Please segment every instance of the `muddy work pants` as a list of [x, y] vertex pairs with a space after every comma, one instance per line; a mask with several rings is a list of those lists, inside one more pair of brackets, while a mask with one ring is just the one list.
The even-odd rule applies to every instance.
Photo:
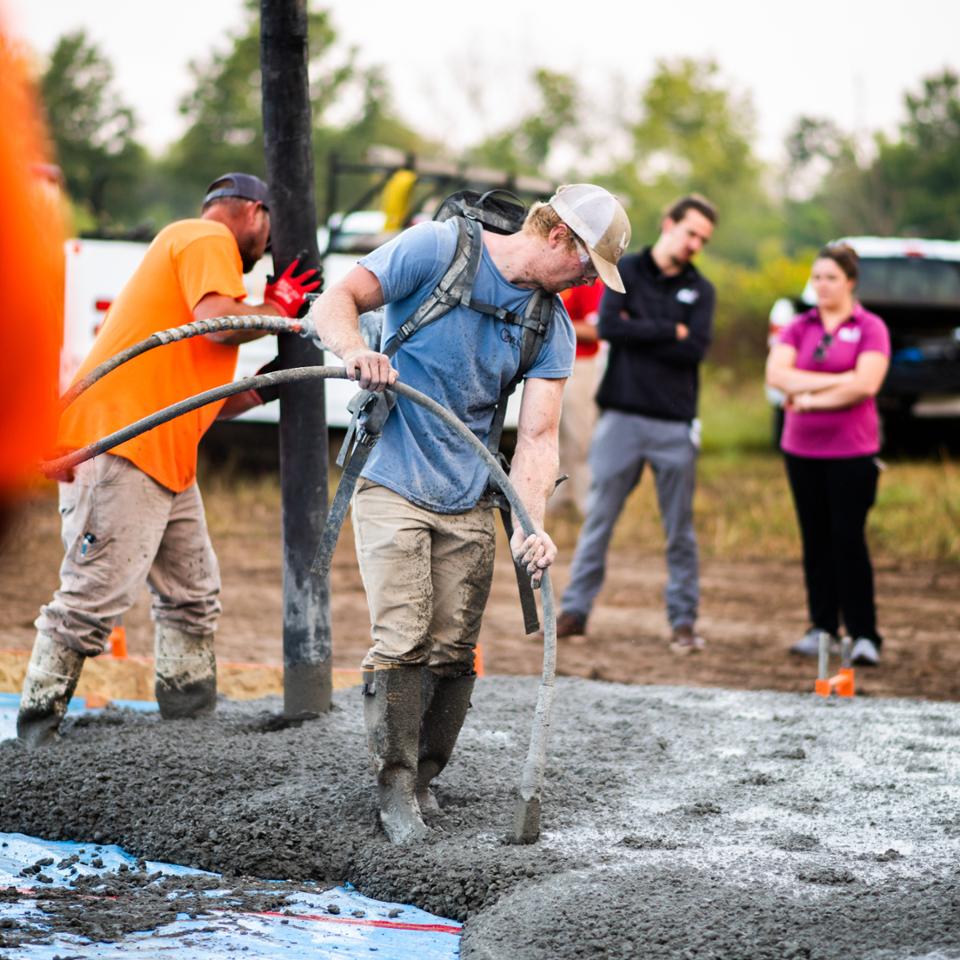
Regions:
[[495, 544], [493, 510], [485, 505], [460, 514], [440, 514], [417, 506], [387, 488], [361, 478], [353, 502], [353, 525], [359, 566], [369, 605], [373, 645], [362, 662], [365, 669], [412, 665], [426, 666], [439, 676], [459, 676], [473, 671], [474, 652], [492, 579]]
[[152, 592], [152, 619], [198, 636], [212, 633], [221, 609], [219, 568], [206, 527], [202, 501], [196, 483], [179, 494], [169, 491], [125, 459], [108, 453], [78, 466], [73, 483], [60, 483], [60, 509], [65, 556], [60, 571], [60, 586], [49, 603], [42, 607], [35, 626], [68, 647], [88, 656], [100, 654], [116, 620], [133, 605], [145, 581]]

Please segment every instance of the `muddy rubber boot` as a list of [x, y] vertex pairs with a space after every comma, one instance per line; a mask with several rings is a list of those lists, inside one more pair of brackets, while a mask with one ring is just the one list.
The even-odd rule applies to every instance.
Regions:
[[364, 672], [363, 701], [368, 743], [377, 779], [381, 824], [393, 844], [404, 844], [423, 839], [429, 832], [422, 819], [416, 796], [416, 786], [421, 709], [421, 667], [404, 666]]
[[34, 748], [51, 743], [57, 736], [60, 724], [78, 682], [85, 657], [43, 633], [38, 632], [24, 681], [17, 721], [17, 736], [27, 747]]
[[432, 690], [432, 695], [423, 712], [420, 736], [420, 744], [417, 783], [417, 799], [423, 815], [439, 815], [442, 811], [429, 785], [448, 763], [467, 713], [476, 678], [475, 673], [457, 677], [445, 678], [431, 674], [432, 681], [424, 680], [424, 691], [429, 686]]
[[164, 622], [155, 625], [155, 644], [156, 668], [155, 693], [162, 719], [194, 718], [212, 713], [216, 705], [216, 664], [213, 633], [191, 634]]

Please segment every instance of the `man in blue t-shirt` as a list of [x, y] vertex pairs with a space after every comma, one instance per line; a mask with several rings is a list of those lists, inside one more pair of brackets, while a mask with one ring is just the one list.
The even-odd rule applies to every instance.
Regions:
[[[373, 644], [363, 662], [365, 719], [378, 782], [381, 822], [393, 843], [419, 839], [428, 832], [421, 815], [440, 812], [429, 783], [448, 762], [469, 704], [474, 682], [474, 651], [492, 576], [495, 537], [491, 505], [484, 497], [489, 471], [463, 439], [422, 408], [400, 396], [361, 475], [352, 509], [358, 559], [371, 613]], [[575, 284], [593, 282], [598, 273], [609, 287], [623, 290], [616, 264], [629, 242], [630, 223], [616, 198], [598, 186], [578, 184], [561, 187], [548, 203], [533, 206], [521, 231], [507, 236], [483, 230], [482, 255], [471, 298], [521, 315], [536, 290], [554, 296], [553, 317], [538, 356], [526, 374], [511, 479], [537, 530], [527, 538], [517, 522], [510, 549], [536, 582], [554, 559], [558, 550], [542, 527], [545, 503], [558, 471], [557, 439], [563, 386], [573, 367], [575, 337], [570, 321], [556, 294]], [[374, 252], [320, 298], [310, 312], [318, 333], [362, 388], [381, 391], [398, 379], [437, 400], [485, 442], [501, 392], [519, 370], [520, 327], [461, 305], [415, 333], [392, 358], [369, 348], [359, 334], [358, 315], [387, 303], [381, 350], [436, 286], [453, 259], [457, 243], [456, 221], [418, 224]]]

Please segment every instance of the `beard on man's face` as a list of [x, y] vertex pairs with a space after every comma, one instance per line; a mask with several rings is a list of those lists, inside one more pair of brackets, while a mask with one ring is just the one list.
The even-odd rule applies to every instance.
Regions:
[[259, 235], [249, 234], [241, 238], [238, 238], [238, 248], [240, 253], [243, 273], [246, 274], [250, 272], [263, 256], [265, 251], [265, 243]]
[[249, 274], [261, 257], [255, 256], [254, 252], [248, 249], [241, 248], [240, 252], [242, 264], [242, 270], [243, 274]]

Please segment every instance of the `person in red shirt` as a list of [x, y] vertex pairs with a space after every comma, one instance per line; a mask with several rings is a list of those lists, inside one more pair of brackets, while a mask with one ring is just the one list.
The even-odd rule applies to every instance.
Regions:
[[598, 277], [594, 283], [570, 288], [562, 293], [561, 297], [573, 323], [576, 339], [576, 350], [573, 374], [567, 382], [563, 396], [559, 438], [559, 458], [561, 471], [568, 475], [568, 479], [558, 487], [548, 502], [549, 513], [556, 514], [575, 509], [581, 517], [585, 514], [590, 477], [587, 459], [597, 411], [594, 395], [597, 385], [597, 371], [600, 343], [597, 332], [597, 322], [600, 303], [605, 287]]
[[[217, 693], [213, 633], [221, 609], [219, 569], [207, 530], [196, 478], [197, 445], [223, 405], [214, 403], [181, 416], [84, 463], [60, 482], [60, 509], [65, 556], [60, 571], [60, 587], [36, 619], [37, 634], [23, 688], [17, 726], [19, 738], [30, 747], [46, 743], [56, 735], [86, 657], [100, 654], [115, 622], [133, 604], [145, 581], [153, 594], [152, 615], [156, 625], [156, 693], [162, 717], [196, 716], [213, 710]], [[79, 379], [103, 361], [159, 330], [226, 315], [259, 314], [295, 317], [309, 292], [320, 285], [312, 269], [294, 277], [292, 268], [267, 286], [264, 305], [245, 305], [243, 277], [263, 256], [270, 234], [269, 193], [265, 182], [247, 173], [229, 173], [210, 184], [199, 218], [172, 223], [160, 232], [112, 306], [90, 352], [76, 375]], [[217, 332], [176, 342], [142, 354], [100, 380], [66, 409], [59, 424], [58, 443], [62, 450], [78, 449], [167, 405], [229, 381], [234, 375], [239, 343], [265, 335], [260, 330]]]

